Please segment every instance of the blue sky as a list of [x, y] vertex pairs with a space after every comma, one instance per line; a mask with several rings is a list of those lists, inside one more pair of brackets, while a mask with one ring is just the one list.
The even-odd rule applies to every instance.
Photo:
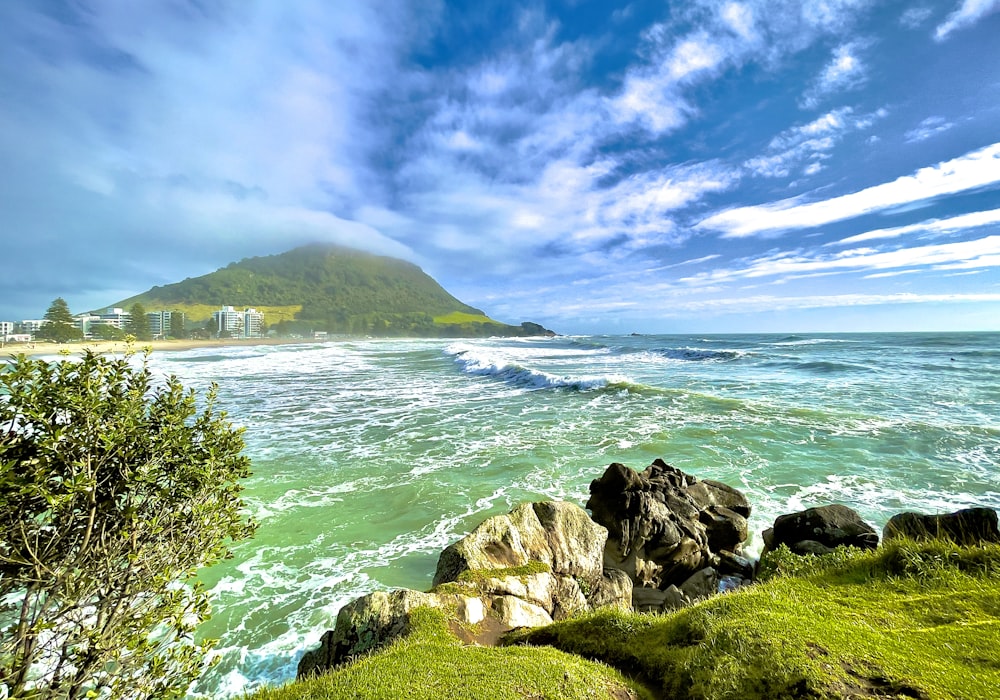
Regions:
[[64, 296], [74, 312], [97, 308], [157, 285], [197, 276], [244, 257], [277, 253], [311, 241], [338, 242], [415, 261], [458, 297], [505, 321], [534, 320], [566, 333], [1000, 329], [1000, 1], [749, 0], [492, 2], [271, 0], [7, 0], [0, 4], [0, 321], [39, 317], [54, 297]]

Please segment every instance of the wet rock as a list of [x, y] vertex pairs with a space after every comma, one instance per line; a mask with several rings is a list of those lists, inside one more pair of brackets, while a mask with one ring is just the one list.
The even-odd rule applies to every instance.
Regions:
[[879, 539], [876, 530], [863, 520], [857, 512], [843, 505], [834, 504], [811, 508], [798, 512], [779, 516], [770, 530], [764, 532], [765, 553], [785, 544], [793, 552], [798, 554], [825, 553], [839, 546], [851, 546], [867, 549], [876, 549]]
[[728, 551], [720, 551], [718, 554], [718, 563], [717, 568], [721, 576], [728, 576], [726, 575], [736, 576], [742, 579], [749, 580], [753, 578], [755, 573], [755, 567], [754, 562], [747, 558]]
[[641, 474], [619, 463], [612, 463], [602, 476], [590, 484], [591, 495], [586, 505], [595, 521], [607, 528], [608, 537], [604, 552], [604, 568], [623, 570], [634, 581], [633, 603], [647, 608], [653, 596], [641, 589], [667, 590], [671, 585], [681, 585], [697, 572], [717, 562], [717, 552], [724, 550], [738, 554], [748, 535], [747, 518], [751, 511], [749, 503], [740, 491], [719, 482], [698, 479], [657, 459]]
[[883, 530], [883, 539], [907, 538], [919, 541], [937, 538], [944, 538], [965, 546], [974, 546], [979, 544], [1000, 542], [1000, 531], [997, 512], [988, 508], [978, 507], [959, 510], [951, 513], [932, 515], [924, 515], [913, 512], [906, 512], [895, 515], [888, 522]]

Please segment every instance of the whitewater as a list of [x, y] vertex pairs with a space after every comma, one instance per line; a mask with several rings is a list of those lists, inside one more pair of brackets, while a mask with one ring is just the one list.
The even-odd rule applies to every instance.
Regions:
[[754, 507], [748, 551], [760, 552], [760, 533], [781, 513], [828, 503], [845, 503], [878, 528], [898, 511], [940, 512], [975, 505], [1000, 508], [1000, 334], [932, 334], [661, 336], [605, 336], [471, 340], [362, 340], [153, 353], [152, 367], [203, 393], [213, 381], [231, 421], [243, 427], [254, 476], [247, 482], [246, 501], [260, 525], [255, 539], [237, 546], [234, 558], [199, 574], [214, 596], [214, 615], [200, 634], [218, 639], [218, 664], [191, 690], [191, 697], [232, 697], [261, 686], [290, 680], [303, 650], [316, 645], [344, 602], [377, 589], [430, 587], [438, 552], [486, 518], [526, 501], [557, 498], [585, 504], [589, 485], [613, 461], [641, 470], [657, 457], [700, 477], [721, 480], [745, 491]]

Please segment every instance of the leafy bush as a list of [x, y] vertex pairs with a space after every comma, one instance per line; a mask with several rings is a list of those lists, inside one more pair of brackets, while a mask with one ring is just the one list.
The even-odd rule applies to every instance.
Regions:
[[193, 629], [208, 616], [208, 595], [199, 585], [186, 585], [199, 567], [228, 556], [228, 543], [251, 536], [254, 524], [242, 514], [240, 479], [249, 475], [249, 460], [241, 455], [242, 437], [215, 408], [214, 386], [200, 411], [193, 393], [185, 391], [175, 376], [156, 386], [145, 360], [134, 367], [132, 355], [111, 359], [87, 352], [79, 362], [50, 363], [21, 357], [0, 374], [0, 694], [41, 699], [89, 697], [136, 698], [180, 698], [204, 667], [203, 658], [213, 642], [194, 643]]

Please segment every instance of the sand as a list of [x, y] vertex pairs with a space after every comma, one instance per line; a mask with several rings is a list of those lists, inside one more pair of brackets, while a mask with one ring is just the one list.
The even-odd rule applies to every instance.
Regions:
[[[88, 350], [98, 353], [123, 353], [127, 348], [126, 343], [119, 341], [91, 341], [60, 344], [49, 342], [37, 341], [33, 343], [7, 343], [0, 346], [0, 357], [21, 355], [54, 355], [64, 353], [79, 355]], [[327, 342], [306, 339], [267, 338], [265, 339], [224, 339], [202, 340], [161, 340], [137, 342], [133, 346], [136, 351], [141, 351], [145, 348], [151, 348], [154, 352], [186, 350], [194, 348], [290, 344], [309, 342]]]

